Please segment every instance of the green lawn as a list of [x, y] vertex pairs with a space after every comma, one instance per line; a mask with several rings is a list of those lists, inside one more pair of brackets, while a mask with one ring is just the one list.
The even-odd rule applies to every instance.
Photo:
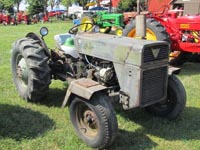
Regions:
[[[65, 22], [61, 23], [55, 22], [57, 23], [52, 23], [29, 25], [7, 26], [0, 26], [0, 90], [1, 94], [0, 103], [0, 150], [90, 150], [76, 135], [70, 121], [69, 117], [68, 108], [62, 109], [60, 107], [64, 98], [66, 90], [62, 82], [58, 81], [53, 81], [50, 87], [49, 95], [45, 101], [41, 103], [28, 103], [19, 97], [16, 91], [12, 81], [10, 62], [11, 50], [11, 45], [16, 39], [24, 37], [27, 32], [34, 32], [39, 33], [39, 28], [46, 25], [49, 29], [49, 35], [45, 39], [49, 47], [53, 48], [55, 45], [53, 38], [55, 34], [67, 32], [69, 28], [73, 24]], [[116, 110], [119, 128], [119, 133], [117, 138], [109, 150], [148, 150], [152, 149], [161, 150], [174, 150], [178, 149], [183, 150], [200, 150], [200, 64], [186, 63], [183, 67], [179, 77], [185, 86], [187, 94], [187, 105], [182, 115], [176, 121], [169, 121], [164, 119], [153, 117], [140, 108], [130, 112], [126, 112], [117, 108]]]

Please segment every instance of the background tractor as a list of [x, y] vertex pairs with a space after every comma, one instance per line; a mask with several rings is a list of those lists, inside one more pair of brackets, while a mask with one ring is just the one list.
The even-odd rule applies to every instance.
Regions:
[[[80, 20], [81, 23], [91, 23], [99, 27], [99, 31], [103, 33], [110, 33], [111, 29], [114, 28], [115, 28], [115, 34], [121, 36], [122, 34], [123, 29], [124, 25], [123, 20], [123, 14], [119, 14], [111, 13], [104, 11], [99, 11], [95, 12], [89, 12], [85, 15], [82, 16]], [[84, 25], [83, 28], [82, 30], [84, 30]]]
[[[170, 56], [172, 56], [170, 63], [173, 65], [181, 65], [185, 62], [192, 59], [192, 61], [196, 61], [198, 59], [199, 61], [200, 43], [200, 15], [187, 15], [183, 16], [183, 8], [172, 10], [173, 5], [175, 1], [173, 0], [167, 0], [161, 1], [157, 0], [153, 1], [154, 0], [149, 0], [148, 3], [148, 13], [146, 13], [146, 36], [145, 38], [149, 40], [160, 40], [167, 41], [171, 43], [171, 49], [170, 47], [171, 52]], [[134, 19], [127, 21], [129, 22], [126, 26], [123, 32], [123, 36], [134, 37], [136, 36], [136, 23], [135, 19]], [[134, 16], [135, 12], [131, 15]], [[130, 14], [129, 12], [129, 16], [131, 16]], [[127, 16], [126, 19], [128, 18]]]
[[[153, 41], [137, 39], [126, 37], [121, 37], [114, 35], [98, 33], [92, 32], [96, 30], [93, 24], [85, 23], [71, 28], [67, 34], [61, 34], [55, 35], [56, 49], [49, 49], [44, 41], [43, 37], [48, 34], [48, 29], [44, 27], [40, 29], [41, 37], [34, 33], [29, 33], [23, 38], [19, 39], [13, 43], [11, 62], [13, 80], [17, 90], [21, 97], [28, 101], [42, 101], [47, 94], [51, 80], [56, 79], [69, 82], [69, 84], [63, 104], [68, 106], [71, 120], [77, 134], [86, 144], [92, 147], [102, 149], [111, 145], [115, 139], [118, 133], [118, 127], [116, 115], [110, 100], [113, 94], [119, 98], [113, 102], [121, 104], [124, 110], [130, 110], [138, 107], [145, 108], [146, 111], [154, 115], [170, 119], [174, 119], [178, 117], [184, 109], [186, 102], [186, 95], [184, 87], [175, 74], [180, 70], [168, 66], [169, 47], [168, 43], [161, 41]], [[77, 32], [79, 26], [84, 26], [86, 32]]]

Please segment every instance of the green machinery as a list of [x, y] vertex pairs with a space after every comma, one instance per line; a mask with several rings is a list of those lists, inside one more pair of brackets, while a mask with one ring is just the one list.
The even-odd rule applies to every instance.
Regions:
[[[122, 31], [124, 26], [123, 19], [123, 14], [107, 13], [109, 12], [103, 11], [99, 11], [94, 13], [92, 12], [82, 16], [81, 21], [81, 23], [89, 23], [93, 24], [97, 26], [99, 26], [99, 31], [105, 33], [110, 33], [113, 28], [114, 34], [121, 36], [119, 35], [122, 35]], [[85, 27], [83, 27], [82, 29], [83, 31]]]

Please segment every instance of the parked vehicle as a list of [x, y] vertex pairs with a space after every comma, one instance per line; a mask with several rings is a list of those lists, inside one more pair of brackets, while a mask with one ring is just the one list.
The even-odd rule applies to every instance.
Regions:
[[[196, 61], [198, 58], [198, 62], [200, 59], [200, 55], [199, 57], [200, 49], [200, 15], [196, 15], [190, 16], [192, 15], [183, 16], [179, 14], [182, 14], [183, 10], [179, 9], [180, 10], [170, 10], [171, 2], [174, 2], [170, 0], [166, 0], [164, 1], [160, 2], [160, 6], [156, 5], [156, 7], [158, 7], [157, 11], [151, 12], [150, 12], [145, 16], [147, 17], [146, 22], [146, 39], [151, 40], [159, 40], [170, 41], [171, 46], [170, 50], [171, 50], [170, 56], [172, 57], [170, 60], [170, 64], [178, 66], [189, 60]], [[123, 32], [123, 35], [126, 36], [131, 37], [135, 37], [136, 27], [136, 23], [134, 19], [132, 19], [126, 26]], [[149, 1], [148, 3], [149, 5], [153, 5], [153, 1]], [[162, 4], [165, 2], [165, 5]]]
[[[32, 32], [27, 34], [24, 38], [20, 39], [13, 43], [11, 60], [13, 80], [18, 92], [23, 99], [30, 101], [41, 101], [47, 94], [51, 80], [58, 79], [69, 83], [65, 98], [63, 102], [63, 108], [66, 104], [69, 108], [71, 121], [79, 137], [88, 145], [95, 148], [104, 148], [110, 146], [116, 137], [118, 132], [118, 128], [116, 115], [110, 100], [112, 95], [115, 94], [118, 96], [118, 102], [123, 106], [124, 110], [129, 110], [138, 107], [143, 107], [150, 113], [154, 115], [170, 119], [174, 119], [182, 113], [186, 103], [186, 95], [184, 87], [175, 74], [179, 72], [179, 69], [168, 66], [168, 57], [169, 47], [167, 43], [162, 41], [153, 41], [143, 40], [126, 37], [121, 37], [114, 35], [91, 32], [96, 30], [93, 24], [84, 23], [71, 28], [67, 34], [59, 34], [54, 36], [57, 46], [55, 49], [48, 49], [43, 37], [48, 34], [48, 29], [44, 27], [40, 29], [41, 37]], [[78, 27], [83, 26], [87, 27], [84, 32], [78, 32]]]
[[[51, 80], [56, 79], [63, 81], [67, 81], [69, 84], [63, 104], [68, 106], [70, 115], [71, 121], [79, 137], [88, 145], [95, 148], [103, 149], [111, 145], [117, 136], [118, 132], [118, 125], [116, 115], [110, 100], [112, 94], [117, 94], [118, 98], [115, 102], [121, 104], [124, 110], [130, 110], [139, 107], [145, 108], [146, 111], [154, 115], [170, 119], [175, 119], [181, 114], [184, 109], [186, 102], [186, 95], [184, 87], [180, 80], [175, 75], [180, 69], [168, 67], [169, 45], [163, 41], [151, 41], [100, 33], [95, 33], [95, 28], [94, 24], [84, 23], [71, 28], [67, 34], [59, 34], [54, 36], [57, 46], [55, 49], [49, 49], [44, 40], [44, 36], [48, 34], [48, 29], [44, 27], [40, 29], [41, 37], [32, 32], [27, 34], [24, 38], [18, 40], [13, 44], [11, 62], [13, 80], [18, 92], [22, 98], [28, 101], [42, 101], [47, 94]], [[84, 26], [84, 32], [78, 32], [79, 26]]]
[[[110, 13], [106, 11], [96, 11], [98, 12], [93, 12], [83, 15], [80, 22], [83, 23], [91, 23], [99, 27], [99, 32], [106, 33], [110, 33], [111, 30], [114, 26], [115, 30], [115, 34], [119, 36], [123, 35], [122, 34], [123, 29], [124, 25], [123, 20], [123, 15], [121, 14]], [[84, 25], [83, 28], [82, 30], [84, 30]]]

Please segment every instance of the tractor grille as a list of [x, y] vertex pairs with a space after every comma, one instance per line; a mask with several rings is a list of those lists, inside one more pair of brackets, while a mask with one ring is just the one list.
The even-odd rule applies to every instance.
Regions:
[[141, 106], [145, 106], [149, 104], [151, 104], [157, 101], [158, 101], [164, 97], [166, 93], [167, 83], [167, 67], [161, 67], [163, 68], [158, 68], [144, 71], [143, 74], [142, 84], [141, 88]]
[[144, 49], [143, 60], [144, 63], [147, 62], [158, 60], [163, 59], [168, 59], [169, 54], [169, 50], [168, 46], [164, 45], [155, 45], [157, 46], [147, 47]]

